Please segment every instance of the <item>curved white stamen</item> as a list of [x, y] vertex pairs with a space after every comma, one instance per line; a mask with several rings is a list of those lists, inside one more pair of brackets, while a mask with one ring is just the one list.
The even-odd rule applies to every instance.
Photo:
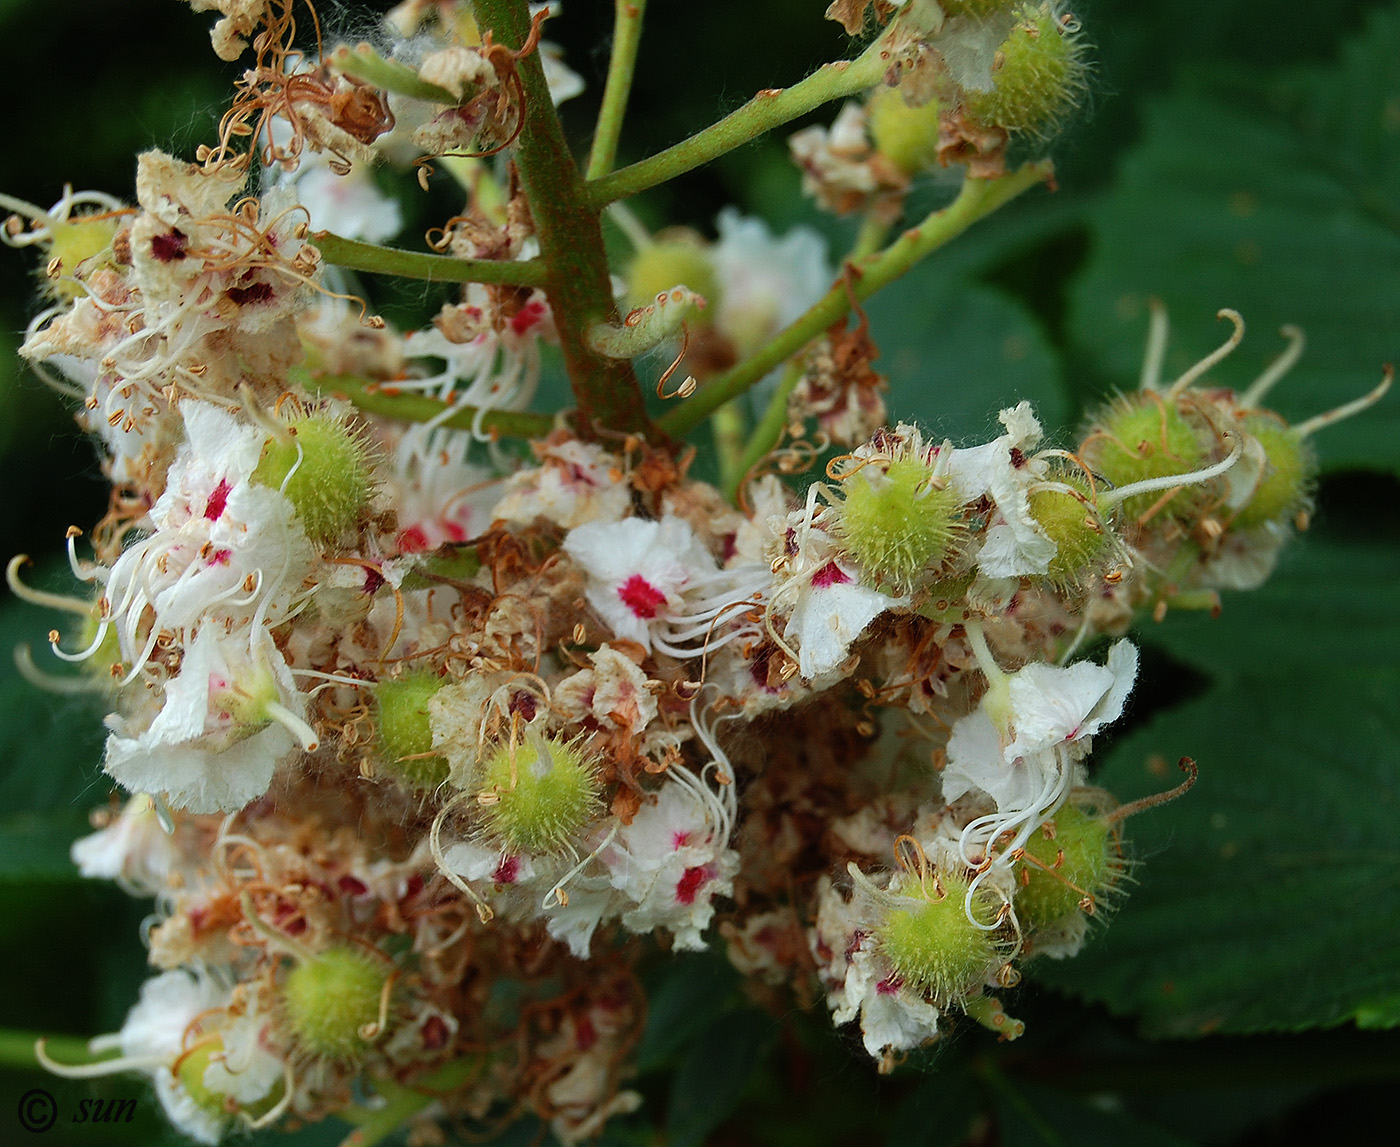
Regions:
[[1393, 368], [1387, 364], [1382, 382], [1366, 395], [1329, 411], [1315, 416], [1291, 428], [1293, 434], [1301, 440], [1305, 439], [1318, 430], [1361, 412], [1378, 402], [1388, 391], [1392, 383], [1394, 375]]
[[1198, 470], [1181, 474], [1145, 479], [1100, 493], [1098, 501], [1101, 510], [1108, 510], [1128, 499], [1141, 494], [1162, 490], [1166, 490], [1207, 481], [1229, 470], [1240, 457], [1243, 449], [1243, 440], [1237, 435], [1225, 432], [1224, 437], [1233, 438], [1234, 443], [1229, 455], [1221, 461]]
[[262, 1115], [255, 1119], [248, 1117], [246, 1113], [240, 1110], [239, 1115], [249, 1130], [259, 1130], [273, 1125], [290, 1107], [297, 1094], [295, 1087], [295, 1074], [290, 1061], [284, 1061], [284, 1093], [281, 1099], [270, 1109]]
[[272, 719], [285, 727], [297, 737], [306, 752], [315, 752], [319, 746], [319, 739], [309, 724], [276, 701], [269, 701], [264, 704], [264, 710]]
[[104, 680], [94, 675], [55, 676], [40, 669], [34, 661], [30, 647], [26, 643], [15, 647], [13, 653], [14, 663], [19, 674], [30, 684], [53, 694], [75, 696], [104, 691], [106, 684]]
[[97, 611], [95, 603], [32, 588], [21, 582], [18, 575], [19, 569], [30, 561], [28, 555], [18, 553], [7, 564], [5, 574], [6, 582], [13, 594], [28, 603], [71, 613], [86, 618], [94, 617]]
[[561, 906], [567, 905], [566, 886], [582, 873], [583, 869], [613, 843], [622, 823], [614, 818], [613, 825], [600, 843], [587, 855], [580, 860], [575, 866], [550, 888], [541, 902], [540, 907], [542, 911], [550, 909], [556, 903]]
[[170, 1057], [165, 1055], [122, 1056], [90, 1064], [63, 1064], [51, 1059], [46, 1050], [47, 1039], [41, 1038], [35, 1042], [34, 1053], [36, 1060], [47, 1070], [62, 1077], [73, 1079], [95, 1078], [130, 1071], [147, 1071], [169, 1065]]
[[1245, 324], [1238, 312], [1228, 308], [1222, 308], [1217, 314], [1217, 319], [1224, 318], [1232, 322], [1234, 329], [1226, 342], [1186, 371], [1173, 383], [1166, 393], [1167, 398], [1175, 398], [1193, 382], [1202, 376], [1231, 353], [1240, 344], [1245, 332]]
[[476, 891], [446, 863], [440, 839], [442, 826], [448, 814], [458, 805], [467, 800], [470, 794], [462, 790], [444, 804], [432, 821], [429, 834], [429, 848], [438, 871], [452, 884], [465, 894], [474, 904], [478, 917], [483, 924], [488, 923], [494, 916], [494, 911]]
[[109, 623], [104, 619], [99, 621], [95, 635], [90, 645], [79, 653], [71, 654], [61, 649], [56, 638], [50, 641], [50, 647], [54, 654], [62, 660], [72, 663], [82, 662], [94, 656], [105, 640]]
[[1291, 324], [1280, 327], [1280, 334], [1289, 342], [1289, 346], [1279, 355], [1239, 398], [1238, 404], [1245, 409], [1254, 409], [1272, 388], [1297, 362], [1305, 348], [1305, 335], [1301, 328]]

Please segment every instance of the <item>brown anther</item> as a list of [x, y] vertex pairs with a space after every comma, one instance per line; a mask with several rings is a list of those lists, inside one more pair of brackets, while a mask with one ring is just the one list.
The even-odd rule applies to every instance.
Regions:
[[1309, 528], [1311, 519], [1310, 514], [1305, 508], [1298, 511], [1294, 519], [1295, 528], [1300, 532], [1306, 532]]
[[71, 539], [82, 536], [83, 531], [75, 525], [70, 525], [65, 532], [65, 539]]
[[58, 643], [61, 635], [58, 629], [51, 629], [49, 632], [48, 639], [50, 644], [54, 645]]
[[46, 276], [50, 278], [57, 278], [62, 268], [62, 261], [60, 257], [55, 257], [50, 260], [46, 266], [45, 271]]
[[581, 645], [585, 643], [586, 637], [586, 630], [582, 623], [577, 623], [572, 632], [572, 639], [574, 644]]
[[1153, 608], [1152, 615], [1154, 622], [1161, 623], [1167, 615], [1168, 609], [1168, 604], [1166, 598], [1161, 598], [1155, 604]]
[[855, 727], [857, 733], [864, 737], [874, 737], [877, 731], [877, 727], [873, 721], [864, 720], [857, 723]]
[[779, 672], [779, 676], [782, 681], [786, 682], [796, 675], [798, 668], [796, 663], [789, 661], [785, 661], [782, 666]]
[[1116, 585], [1121, 582], [1124, 576], [1124, 571], [1120, 569], [1116, 568], [1105, 573], [1103, 579], [1107, 585]]

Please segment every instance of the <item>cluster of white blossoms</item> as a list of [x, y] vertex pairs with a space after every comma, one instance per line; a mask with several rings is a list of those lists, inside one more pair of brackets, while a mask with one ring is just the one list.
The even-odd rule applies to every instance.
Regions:
[[[1195, 385], [1241, 335], [1184, 375], [1161, 381], [1164, 320], [1156, 322], [1142, 388], [1097, 414], [1077, 450], [1050, 448], [1028, 403], [1010, 405], [989, 441], [958, 446], [885, 421], [881, 385], [855, 335], [832, 331], [797, 357], [788, 415], [849, 448], [803, 488], [751, 471], [734, 506], [672, 447], [561, 423], [514, 454], [491, 432], [491, 416], [527, 408], [558, 329], [544, 288], [470, 283], [423, 330], [397, 332], [350, 302], [354, 281], [322, 267], [309, 232], [333, 224], [367, 239], [391, 234], [399, 217], [369, 179], [371, 161], [405, 147], [505, 146], [519, 127], [509, 53], [449, 6], [409, 2], [394, 12], [402, 53], [377, 65], [459, 102], [428, 106], [277, 54], [286, 6], [198, 0], [224, 14], [214, 39], [232, 59], [265, 20], [234, 127], [194, 165], [151, 151], [138, 160], [135, 206], [88, 194], [12, 219], [6, 237], [48, 252], [52, 302], [30, 325], [22, 354], [76, 402], [112, 483], [111, 511], [88, 537], [68, 536], [80, 626], [51, 640], [108, 708], [105, 770], [124, 794], [72, 850], [82, 871], [155, 899], [150, 979], [120, 1032], [92, 1044], [115, 1059], [50, 1067], [72, 1075], [143, 1071], [183, 1132], [208, 1144], [238, 1127], [317, 1119], [356, 1106], [366, 1083], [420, 1094], [419, 1112], [493, 1124], [531, 1108], [571, 1142], [641, 1101], [622, 1085], [646, 1004], [634, 969], [648, 945], [699, 950], [716, 939], [755, 982], [824, 994], [837, 1023], [855, 1022], [882, 1069], [967, 1016], [1013, 1038], [1020, 1029], [996, 998], [1033, 958], [1072, 956], [1119, 887], [1123, 808], [1089, 781], [1090, 741], [1122, 715], [1137, 674], [1137, 650], [1122, 636], [1136, 613], [1219, 606], [1216, 590], [1258, 584], [1308, 510], [1311, 432], [1377, 396], [1293, 427], [1258, 405], [1296, 356], [1300, 341], [1245, 394]], [[821, 242], [723, 213], [716, 245], [688, 233], [642, 244], [628, 277], [639, 324], [671, 297], [711, 374], [750, 353], [831, 287]], [[528, 262], [541, 250], [525, 201], [475, 160], [459, 168], [469, 199], [435, 244], [461, 259]], [[231, 160], [226, 143], [241, 132], [256, 138], [262, 176]], [[382, 413], [405, 395], [436, 412], [411, 424]], [[21, 582], [18, 559], [8, 569], [15, 593], [55, 604]]]

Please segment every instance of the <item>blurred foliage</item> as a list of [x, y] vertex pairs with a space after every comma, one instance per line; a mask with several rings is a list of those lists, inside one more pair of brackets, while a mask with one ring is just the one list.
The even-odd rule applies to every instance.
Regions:
[[[719, 956], [658, 957], [649, 971], [652, 1013], [637, 1062], [644, 1109], [609, 1126], [604, 1143], [1038, 1145], [1278, 1145], [1354, 1141], [1375, 1123], [1394, 1126], [1388, 1097], [1400, 1070], [1400, 862], [1400, 685], [1395, 648], [1400, 619], [1400, 459], [1400, 396], [1322, 436], [1318, 523], [1261, 591], [1227, 597], [1222, 618], [1172, 616], [1142, 632], [1148, 669], [1122, 737], [1099, 753], [1101, 782], [1127, 800], [1168, 786], [1163, 760], [1198, 756], [1203, 780], [1188, 798], [1128, 823], [1136, 883], [1112, 924], [1078, 960], [1043, 969], [1007, 1001], [1030, 1031], [1011, 1046], [967, 1025], [887, 1079], [877, 1077], [848, 1032], [831, 1032], [822, 1010], [756, 1009]], [[868, 306], [892, 389], [891, 412], [955, 437], [987, 430], [997, 407], [1028, 397], [1065, 442], [1087, 403], [1135, 383], [1149, 295], [1166, 300], [1176, 328], [1167, 365], [1190, 363], [1219, 340], [1218, 307], [1240, 309], [1253, 332], [1219, 379], [1240, 386], [1282, 348], [1272, 332], [1288, 321], [1306, 328], [1310, 349], [1276, 394], [1283, 412], [1301, 419], [1366, 391], [1400, 342], [1400, 7], [1374, 1], [1094, 0], [1076, 11], [1099, 50], [1089, 104], [1054, 146], [1061, 190], [1015, 204]], [[36, 692], [5, 658], [0, 663], [0, 955], [15, 984], [0, 1008], [0, 1028], [88, 1034], [118, 1027], [144, 973], [136, 929], [144, 908], [112, 889], [75, 881], [65, 849], [109, 789], [100, 777], [98, 706]], [[208, 51], [207, 23], [169, 0], [1, 1], [0, 26], [11, 101], [3, 190], [44, 205], [66, 182], [128, 194], [135, 152], [155, 144], [185, 155], [210, 134], [233, 71]], [[820, 0], [698, 5], [653, 0], [621, 160], [640, 158], [708, 122], [758, 89], [791, 82], [844, 47]], [[56, 555], [68, 523], [91, 524], [103, 512], [104, 484], [60, 406], [9, 353], [31, 314], [34, 267], [14, 253], [0, 261], [0, 437], [11, 497], [7, 519], [11, 551]], [[842, 250], [853, 226], [816, 216], [779, 139], [761, 141], [634, 204], [649, 224], [685, 223], [705, 231], [726, 202], [763, 214], [778, 230], [811, 222]], [[130, 1078], [71, 1083], [12, 1068], [0, 1088], [0, 1140], [8, 1141], [18, 1095], [43, 1085], [70, 1111], [81, 1098], [144, 1095], [137, 1122], [100, 1129], [59, 1125], [46, 1144], [167, 1142], [154, 1099]], [[591, 90], [564, 110], [570, 132], [587, 137], [606, 65], [611, 4], [571, 0], [549, 28]], [[0, 644], [42, 646], [52, 619], [7, 598], [0, 610]], [[364, 33], [364, 15], [322, 7], [327, 32]], [[293, 1143], [334, 1143], [344, 1128], [317, 1127], [292, 1136]], [[392, 312], [409, 314], [427, 299], [416, 285], [396, 297]], [[924, 203], [946, 194], [947, 179], [930, 176], [915, 194]], [[409, 196], [410, 235], [437, 207]], [[536, 1143], [542, 1130], [527, 1121], [502, 1141]]]

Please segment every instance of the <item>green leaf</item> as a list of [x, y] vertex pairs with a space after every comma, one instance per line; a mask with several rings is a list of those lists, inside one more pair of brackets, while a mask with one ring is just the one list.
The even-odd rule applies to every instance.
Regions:
[[667, 1119], [669, 1147], [695, 1147], [735, 1109], [776, 1026], [772, 1017], [751, 1009], [724, 1012], [692, 1045], [673, 1077]]
[[1139, 631], [1144, 640], [1163, 647], [1178, 658], [1224, 676], [1247, 674], [1261, 666], [1294, 667], [1303, 674], [1316, 673], [1319, 666], [1340, 664], [1379, 669], [1395, 664], [1395, 635], [1400, 632], [1400, 547], [1379, 539], [1369, 541], [1305, 535], [1291, 541], [1282, 553], [1278, 570], [1260, 587], [1246, 593], [1224, 593], [1222, 613], [1214, 618], [1203, 612], [1169, 612], [1161, 623], [1145, 622]]
[[1070, 1096], [1047, 1088], [1007, 1081], [1003, 1077], [996, 1085], [998, 1122], [1001, 1147], [1118, 1147], [1130, 1143], [1137, 1147], [1189, 1147], [1188, 1141], [1136, 1118], [1115, 1106], [1110, 1097], [1101, 1103]]
[[1149, 1034], [1173, 1036], [1309, 1029], [1360, 1019], [1372, 1025], [1399, 1020], [1400, 968], [1394, 957], [1400, 929], [1400, 669], [1357, 670], [1322, 661], [1308, 671], [1245, 679], [1161, 716], [1117, 745], [1097, 782], [1126, 801], [1176, 783], [1165, 759], [1198, 754], [1201, 780], [1188, 796], [1128, 821], [1129, 855], [1143, 859], [1120, 912], [1075, 960], [1039, 966], [1035, 976], [1122, 1013], [1139, 1013]]
[[[1148, 107], [1145, 138], [1123, 162], [1120, 179], [1092, 217], [1093, 254], [1071, 297], [1071, 332], [1121, 390], [1135, 386], [1146, 327], [1146, 299], [1154, 294], [1167, 303], [1175, 328], [1167, 360], [1168, 372], [1180, 371], [1224, 340], [1224, 325], [1213, 318], [1218, 308], [1231, 307], [1243, 314], [1252, 331], [1243, 347], [1212, 375], [1222, 384], [1243, 388], [1284, 346], [1274, 332], [1286, 322], [1302, 326], [1309, 341], [1305, 357], [1268, 398], [1293, 422], [1350, 401], [1372, 388], [1400, 349], [1400, 208], [1393, 196], [1400, 70], [1376, 66], [1400, 55], [1400, 21], [1393, 13], [1372, 23], [1366, 38], [1349, 48], [1340, 67], [1311, 77], [1312, 85], [1361, 95], [1335, 96], [1332, 114], [1350, 126], [1339, 133], [1244, 108], [1240, 100], [1178, 94]], [[1400, 471], [1400, 402], [1393, 394], [1378, 407], [1316, 436], [1323, 468], [1384, 467]]]
[[1069, 416], [1069, 402], [1059, 379], [1059, 362], [1042, 329], [1018, 302], [994, 288], [962, 281], [949, 282], [936, 256], [867, 304], [872, 335], [882, 354], [874, 367], [889, 377], [890, 389], [886, 399], [891, 421], [917, 421], [925, 431], [963, 441], [1002, 433], [995, 418], [998, 410], [1027, 398], [1049, 432], [1064, 424]]
[[673, 1062], [680, 1049], [697, 1037], [719, 1012], [728, 1007], [739, 984], [739, 976], [727, 959], [715, 952], [681, 954], [666, 960], [648, 986], [648, 1006], [646, 1024], [635, 1055], [636, 1069], [643, 1074]]

